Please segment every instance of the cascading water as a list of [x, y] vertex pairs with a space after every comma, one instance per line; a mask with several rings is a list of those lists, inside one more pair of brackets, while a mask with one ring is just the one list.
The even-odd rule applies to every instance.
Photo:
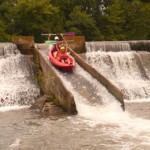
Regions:
[[[142, 108], [142, 118], [147, 114], [147, 120], [140, 118], [137, 112], [136, 114], [138, 117], [133, 116], [127, 111], [123, 112], [121, 108], [119, 103], [116, 102], [114, 97], [96, 80], [94, 79], [85, 71], [79, 66], [77, 65], [75, 69], [72, 74], [67, 73], [63, 73], [55, 69], [62, 81], [65, 85], [72, 93], [75, 99], [78, 111], [78, 115], [68, 116], [63, 116], [59, 117], [51, 116], [47, 117], [26, 109], [16, 110], [4, 112], [4, 113], [0, 111], [0, 149], [5, 150], [15, 150], [20, 149], [25, 150], [29, 149], [36, 150], [62, 150], [66, 149], [71, 150], [77, 149], [88, 150], [150, 150], [150, 115], [149, 117], [150, 110], [148, 106]], [[96, 52], [92, 52], [91, 55], [92, 62], [102, 59], [104, 66], [109, 70], [111, 75], [110, 79], [116, 80], [119, 76], [119, 70], [117, 70], [112, 62], [113, 62], [111, 53], [104, 54], [106, 52], [103, 52], [103, 59], [101, 58], [102, 52], [100, 52], [100, 56], [95, 57]], [[141, 72], [137, 75], [141, 80], [141, 76], [144, 75], [143, 80], [148, 80], [148, 76], [149, 70], [145, 68], [150, 68], [150, 66], [148, 63], [149, 55], [143, 53], [134, 60], [138, 60], [139, 64], [137, 65], [141, 68]], [[128, 69], [130, 65], [128, 64], [133, 61], [131, 55], [126, 52], [126, 56], [119, 52], [118, 55], [121, 55], [123, 62], [119, 59], [118, 64], [123, 63], [122, 66]], [[42, 50], [42, 54], [48, 63], [47, 53], [48, 49]], [[109, 78], [108, 72], [103, 69], [102, 70]], [[134, 67], [129, 72], [136, 75], [134, 72]], [[124, 59], [129, 62], [125, 64]], [[110, 72], [112, 67], [114, 72]], [[101, 101], [106, 102], [101, 105]], [[126, 58], [129, 54], [130, 58]], [[128, 72], [127, 70], [123, 72], [125, 73]], [[138, 70], [136, 66], [135, 71]], [[97, 66], [100, 68], [103, 66]]]
[[21, 105], [28, 105], [32, 103], [40, 94], [40, 90], [38, 86], [37, 85], [36, 81], [34, 81], [34, 77], [31, 64], [29, 62], [30, 58], [31, 60], [30, 56], [27, 56], [21, 55], [17, 48], [15, 44], [9, 43], [1, 43], [0, 46], [0, 72], [0, 106], [4, 106]]
[[[150, 58], [150, 54], [147, 52], [142, 52], [128, 51], [128, 48], [127, 51], [113, 52], [112, 52], [110, 48], [110, 52], [105, 52], [105, 48], [103, 51], [98, 51], [96, 52], [94, 48], [92, 51], [94, 52], [88, 52], [92, 49], [87, 49], [86, 58], [85, 60], [99, 71], [110, 80], [120, 88], [124, 94], [126, 100], [138, 101], [140, 100], [147, 99], [149, 102], [150, 94], [150, 73], [149, 75], [150, 69], [150, 65], [148, 61]], [[101, 47], [101, 42], [100, 45]]]
[[[120, 105], [116, 102], [114, 98], [99, 82], [94, 79], [85, 71], [81, 67], [77, 65], [73, 73], [74, 74], [61, 73], [56, 69], [57, 72], [66, 86], [72, 93], [75, 99], [79, 117], [73, 120], [74, 126], [78, 125], [82, 126], [81, 123], [87, 124], [92, 128], [91, 130], [92, 134], [96, 134], [96, 139], [94, 135], [94, 138], [96, 142], [96, 145], [94, 141], [91, 142], [92, 147], [88, 146], [89, 149], [94, 149], [94, 144], [97, 149], [125, 150], [142, 148], [141, 150], [145, 149], [148, 150], [150, 145], [150, 141], [149, 139], [150, 133], [150, 129], [149, 125], [150, 121], [141, 118], [137, 118], [131, 114], [127, 112], [122, 112]], [[146, 80], [148, 79], [147, 70], [143, 71], [142, 63], [137, 65], [135, 61], [140, 61], [138, 60], [142, 58], [138, 55], [138, 59], [133, 57], [138, 54], [129, 52], [117, 52], [117, 54], [112, 52], [106, 52], [92, 52], [86, 54], [87, 62], [94, 66], [98, 70], [111, 80], [121, 88], [123, 87], [119, 80], [131, 80], [134, 78], [131, 76], [135, 76], [137, 81], [139, 79]], [[92, 98], [96, 98], [97, 100], [105, 102], [101, 106], [96, 100], [96, 104]], [[128, 91], [127, 95], [134, 95]], [[107, 144], [104, 142], [108, 140], [109, 138], [109, 142]], [[92, 96], [89, 96], [89, 92], [93, 94]], [[142, 68], [140, 72], [138, 72], [140, 67]], [[100, 94], [98, 98], [96, 94]], [[102, 142], [98, 140], [103, 139]], [[88, 84], [90, 81], [91, 85]], [[92, 135], [87, 135], [90, 137]], [[86, 141], [88, 141], [87, 136]], [[143, 62], [143, 64], [147, 62]], [[109, 69], [109, 73], [107, 72]], [[117, 143], [119, 144], [112, 144]], [[142, 56], [145, 57], [145, 55]], [[97, 63], [100, 62], [100, 64]]]
[[[62, 79], [64, 83], [67, 87], [73, 94], [76, 102], [78, 113], [82, 113], [82, 109], [79, 107], [83, 104], [86, 104], [90, 106], [94, 106], [99, 105], [99, 106], [104, 105], [106, 105], [110, 103], [118, 103], [115, 97], [110, 93], [109, 93], [107, 89], [95, 79], [88, 73], [82, 68], [77, 64], [74, 70], [73, 74], [67, 73], [62, 73], [57, 70], [56, 71], [58, 74]], [[119, 103], [118, 105], [120, 105]]]
[[106, 52], [111, 50], [112, 51], [131, 51], [131, 48], [129, 43], [124, 41], [120, 42], [117, 41], [113, 42], [86, 42], [85, 45], [87, 52], [100, 51], [104, 51]]
[[19, 53], [18, 49], [17, 49], [16, 45], [8, 43], [0, 43], [0, 55], [1, 57], [5, 57], [11, 55], [11, 54], [15, 54]]

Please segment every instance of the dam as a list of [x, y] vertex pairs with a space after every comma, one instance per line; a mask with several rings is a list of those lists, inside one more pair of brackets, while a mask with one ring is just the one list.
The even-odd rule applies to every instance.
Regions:
[[[70, 48], [70, 52], [77, 62], [77, 66], [75, 68], [72, 73], [63, 72], [55, 68], [50, 62], [47, 56], [48, 50], [48, 44], [35, 44], [35, 52], [39, 60], [42, 69], [45, 75], [45, 81], [43, 91], [47, 94], [54, 93], [57, 104], [70, 114], [74, 114], [78, 112], [76, 107], [78, 98], [75, 98], [74, 91], [81, 97], [91, 105], [104, 105], [107, 103], [115, 102], [119, 102], [123, 110], [125, 110], [125, 106], [124, 102], [128, 103], [131, 102], [142, 101], [144, 98], [144, 101], [149, 101], [149, 77], [149, 62], [148, 62], [150, 55], [147, 51], [148, 43], [146, 47], [146, 51], [136, 51], [131, 48], [139, 48], [135, 45], [135, 41], [131, 42], [124, 41], [122, 42], [85, 42], [86, 53], [77, 54]], [[16, 47], [13, 53], [13, 48], [4, 48], [4, 49], [1, 55], [7, 56], [7, 53], [13, 54], [14, 53], [19, 53]], [[67, 81], [73, 88], [67, 88]], [[33, 73], [30, 73], [29, 79], [33, 77]], [[31, 71], [31, 65], [30, 68]], [[2, 100], [3, 103], [3, 97]]]
[[[48, 48], [46, 48], [46, 45], [37, 45], [40, 54], [43, 57], [56, 73], [64, 84], [69, 81], [69, 85], [73, 85], [71, 93], [75, 91], [84, 99], [90, 104], [95, 105], [103, 104], [112, 102], [117, 101], [121, 104], [121, 106], [125, 111], [125, 106], [124, 102], [128, 103], [132, 102], [149, 101], [150, 85], [149, 79], [150, 79], [149, 73], [150, 71], [149, 56], [150, 58], [149, 52], [145, 51], [133, 50], [133, 45], [137, 48], [134, 44], [136, 43], [128, 42], [122, 41], [124, 42], [86, 42], [85, 45], [86, 49], [86, 53], [77, 54], [70, 49], [70, 52], [77, 62], [78, 64], [74, 70], [72, 74], [68, 73], [63, 73], [51, 65], [48, 60], [47, 55]], [[109, 97], [115, 97], [113, 98], [105, 98], [106, 94]], [[67, 89], [71, 91], [71, 88]], [[104, 89], [106, 90], [104, 93]], [[74, 103], [77, 104], [77, 102]]]
[[[33, 73], [29, 61], [32, 58], [20, 54], [15, 45], [11, 46], [10, 51], [11, 54], [0, 57], [1, 73], [1, 92], [2, 101], [0, 111], [0, 138], [0, 149], [36, 149], [81, 149], [85, 150], [90, 149], [109, 149], [113, 150], [128, 149], [139, 149], [148, 150], [150, 147], [150, 129], [149, 125], [150, 121], [149, 112], [150, 114], [149, 95], [149, 76], [150, 68], [148, 51], [141, 51], [133, 50], [133, 47], [127, 42], [123, 44], [117, 43], [113, 44], [113, 42], [108, 44], [109, 46], [105, 43], [97, 42], [97, 48], [93, 48], [92, 43], [86, 42], [87, 52], [79, 55], [79, 57], [73, 54], [78, 63], [72, 74], [61, 71], [52, 66], [47, 57], [47, 47], [42, 45], [36, 45], [40, 47], [37, 51], [40, 56], [41, 66], [51, 81], [51, 88], [55, 85], [57, 94], [61, 104], [64, 109], [68, 110], [68, 114], [77, 111], [77, 115], [47, 116], [44, 114], [34, 111], [22, 106], [29, 106], [32, 98], [33, 99], [39, 96], [40, 89], [33, 79]], [[125, 104], [125, 111], [120, 107], [122, 103], [118, 100], [123, 93], [123, 100]], [[47, 83], [45, 87], [45, 92], [51, 92], [50, 86]], [[24, 95], [29, 100], [27, 105], [24, 101]], [[50, 72], [48, 72], [48, 68], [49, 64], [51, 68]], [[72, 100], [70, 104], [65, 102], [71, 100]], [[59, 93], [59, 87], [63, 91]], [[101, 78], [97, 77], [100, 72]], [[119, 93], [115, 92], [120, 90], [122, 94]], [[66, 97], [65, 101], [61, 97]], [[86, 63], [81, 65], [82, 61]], [[107, 80], [107, 84], [103, 83]], [[12, 106], [16, 104], [16, 108]], [[1, 54], [4, 55], [4, 50]], [[86, 64], [90, 65], [91, 67], [87, 66]], [[54, 84], [55, 82], [59, 85]], [[27, 90], [27, 95], [25, 90]]]
[[[41, 64], [43, 71], [46, 75], [46, 80], [45, 84], [50, 84], [46, 86], [45, 87], [45, 92], [49, 92], [50, 91], [53, 93], [57, 93], [58, 99], [60, 99], [60, 102], [61, 106], [69, 112], [73, 113], [75, 111], [77, 102], [76, 102], [78, 98], [75, 99], [74, 91], [76, 91], [80, 96], [81, 97], [90, 104], [91, 102], [91, 105], [99, 105], [117, 101], [122, 105], [124, 110], [123, 96], [121, 92], [110, 82], [103, 76], [99, 73], [94, 70], [93, 72], [93, 68], [89, 66], [91, 65], [86, 64], [80, 56], [71, 50], [70, 51], [78, 63], [72, 73], [66, 73], [68, 72], [63, 73], [59, 70], [54, 67], [53, 66], [50, 62], [47, 56], [48, 50], [48, 45], [44, 44], [36, 44], [36, 53], [38, 53], [39, 61]], [[48, 79], [49, 70], [52, 70], [49, 72], [54, 72], [52, 73], [54, 74], [49, 76], [54, 76], [56, 77], [48, 81], [47, 77]], [[67, 81], [68, 82], [74, 87], [70, 88], [67, 88], [66, 85]], [[108, 98], [105, 98], [107, 94]]]

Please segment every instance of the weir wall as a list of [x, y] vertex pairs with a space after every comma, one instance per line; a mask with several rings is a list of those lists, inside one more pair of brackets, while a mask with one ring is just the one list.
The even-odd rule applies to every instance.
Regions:
[[[76, 114], [77, 112], [75, 103], [73, 95], [67, 90], [62, 81], [51, 66], [46, 60], [43, 56], [41, 52], [39, 51], [38, 47], [33, 48], [34, 44], [34, 38], [32, 37], [24, 37], [20, 36], [22, 37], [13, 37], [12, 39], [13, 43], [17, 44], [18, 47], [22, 54], [34, 54], [38, 58], [40, 65], [44, 74], [44, 83], [41, 85], [43, 90], [46, 94], [51, 94], [52, 92], [55, 96], [54, 102], [59, 105], [66, 111], [71, 114]], [[85, 40], [83, 36], [79, 37], [73, 36], [75, 37], [66, 37], [66, 40], [74, 40], [75, 42], [71, 44], [68, 45], [72, 48], [70, 48], [71, 55], [74, 57], [78, 64], [82, 67], [107, 88], [110, 93], [115, 96], [117, 100], [121, 103], [123, 110], [125, 110], [124, 100], [124, 96], [122, 92], [105, 77], [101, 74], [95, 69], [85, 62], [77, 53], [83, 53], [86, 51], [85, 48]], [[150, 49], [150, 42], [148, 41], [125, 41], [130, 44], [131, 48], [131, 50], [133, 49], [139, 51], [137, 50], [149, 51]], [[113, 43], [113, 41], [110, 42]]]

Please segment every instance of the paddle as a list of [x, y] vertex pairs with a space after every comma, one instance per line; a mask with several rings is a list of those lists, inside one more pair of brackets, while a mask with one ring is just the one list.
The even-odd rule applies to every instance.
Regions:
[[[65, 42], [63, 41], [57, 41], [57, 42], [53, 40], [49, 40], [51, 41], [45, 41], [46, 44], [55, 44], [58, 43], [56, 44], [63, 43]], [[66, 42], [74, 42], [74, 40], [66, 40]]]
[[[63, 33], [63, 35], [68, 36], [75, 36], [75, 32], [67, 32]], [[50, 34], [44, 34], [43, 33], [40, 35], [46, 36], [44, 35], [48, 35]], [[60, 34], [56, 34], [53, 33], [51, 34], [50, 35], [58, 35]]]

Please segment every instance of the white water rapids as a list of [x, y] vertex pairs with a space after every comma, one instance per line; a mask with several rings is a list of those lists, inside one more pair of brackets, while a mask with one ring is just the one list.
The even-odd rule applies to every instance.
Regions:
[[[127, 51], [120, 51], [117, 48], [117, 52], [112, 51], [109, 48], [109, 52], [103, 51], [102, 50], [96, 51], [93, 49], [92, 53], [91, 51], [92, 50], [87, 48], [86, 59], [85, 57], [86, 62], [87, 62], [95, 68], [121, 89], [125, 96], [126, 101], [127, 100], [131, 100], [132, 102], [137, 101], [149, 101], [150, 95], [150, 62], [149, 64], [150, 57], [150, 53], [148, 52], [142, 52], [130, 51], [130, 49], [127, 49]], [[86, 44], [89, 48], [90, 43]], [[124, 50], [127, 47], [125, 46]], [[123, 48], [119, 49], [122, 50]], [[101, 45], [101, 43], [98, 44]]]
[[19, 51], [17, 49], [16, 45], [9, 43], [2, 43], [4, 44], [0, 44], [0, 53], [1, 51], [0, 65], [0, 106], [4, 106], [21, 105], [29, 105], [40, 95], [40, 91], [38, 86], [37, 85], [35, 80], [34, 82], [34, 77], [31, 65], [29, 63], [30, 58], [26, 56], [21, 55]]
[[[79, 118], [79, 122], [73, 121], [76, 124], [83, 122], [87, 124], [91, 127], [98, 130], [99, 127], [103, 135], [104, 134], [110, 135], [115, 144], [119, 142], [118, 148], [111, 147], [110, 144], [106, 149], [120, 149], [124, 150], [133, 149], [139, 150], [141, 149], [148, 150], [150, 147], [150, 117], [146, 114], [150, 112], [150, 106], [144, 103], [138, 108], [135, 103], [133, 109], [137, 109], [134, 114], [129, 113], [128, 111], [124, 112], [122, 110], [119, 103], [118, 103], [103, 89], [99, 83], [78, 66], [76, 66], [73, 74], [79, 74], [90, 81], [96, 90], [99, 89], [98, 93], [101, 95], [105, 95], [102, 99], [103, 101], [107, 101], [107, 105], [92, 105], [88, 103], [88, 98], [86, 99], [75, 89], [76, 85], [74, 82], [70, 81], [68, 75], [64, 74], [58, 73], [69, 90], [73, 93], [76, 103], [78, 114], [82, 119], [82, 122]], [[127, 51], [121, 52], [106, 52], [102, 51], [92, 52], [87, 52], [85, 60], [91, 65], [103, 74], [121, 89], [126, 97], [127, 102], [143, 102], [150, 102], [150, 84], [149, 77], [148, 73], [150, 68], [147, 63], [150, 54], [145, 52], [141, 54], [142, 53], [128, 52]], [[147, 57], [147, 62], [146, 60], [142, 61], [142, 57]], [[138, 56], [138, 60], [134, 55]], [[142, 62], [138, 62], [140, 58]], [[140, 116], [137, 115], [141, 112]], [[80, 83], [79, 86], [83, 86]], [[145, 106], [147, 105], [147, 109]]]
[[[71, 150], [79, 149], [86, 150], [150, 150], [150, 119], [149, 115], [145, 118], [146, 115], [150, 113], [150, 108], [146, 102], [146, 106], [142, 103], [140, 108], [138, 108], [135, 102], [133, 109], [137, 109], [135, 113], [131, 114], [129, 110], [123, 112], [120, 105], [108, 91], [79, 66], [77, 65], [72, 75], [70, 74], [60, 72], [56, 70], [65, 85], [72, 93], [75, 99], [78, 112], [78, 115], [65, 117], [49, 117], [41, 116], [38, 114], [25, 109], [20, 110], [15, 106], [11, 108], [15, 110], [8, 111], [10, 107], [1, 107], [0, 112], [0, 149], [7, 150], [15, 150], [20, 149], [24, 150], [28, 149], [37, 150], [62, 150], [66, 149]], [[145, 97], [148, 102], [150, 99], [148, 94], [149, 86], [149, 79], [150, 67], [147, 63], [149, 59], [149, 53], [139, 54], [139, 56], [133, 52], [111, 52], [107, 52], [90, 52], [86, 54], [86, 61], [90, 63], [93, 67], [97, 67], [96, 69], [100, 71], [118, 86], [121, 88], [126, 95], [127, 101], [130, 101], [129, 106], [134, 101], [136, 96], [142, 102], [144, 102]], [[87, 96], [85, 91], [89, 92], [91, 90], [95, 95], [95, 90], [98, 95], [92, 98], [100, 96], [100, 97], [105, 103], [104, 105], [92, 103], [91, 95], [87, 93]], [[2, 81], [5, 80], [7, 89], [13, 89], [8, 87], [12, 81], [15, 88], [17, 82], [17, 87], [22, 84], [21, 80], [16, 79], [16, 75], [15, 82], [12, 80], [7, 82], [8, 78], [3, 77]], [[27, 75], [22, 75], [24, 71], [18, 74], [23, 81]], [[4, 57], [0, 63], [4, 65]], [[31, 84], [26, 84], [26, 88], [31, 86]], [[144, 88], [140, 90], [139, 85]], [[25, 80], [24, 84], [29, 82]], [[141, 92], [145, 89], [145, 93]], [[147, 58], [143, 60], [142, 57]], [[6, 72], [7, 68], [3, 70]], [[79, 88], [80, 85], [83, 88]], [[12, 92], [8, 93], [11, 95]], [[18, 57], [16, 61], [18, 62]], [[138, 92], [138, 95], [135, 93]], [[137, 114], [140, 113], [140, 116]], [[19, 69], [17, 65], [18, 71]], [[90, 89], [94, 89], [94, 91]], [[4, 99], [5, 95], [3, 95]]]

